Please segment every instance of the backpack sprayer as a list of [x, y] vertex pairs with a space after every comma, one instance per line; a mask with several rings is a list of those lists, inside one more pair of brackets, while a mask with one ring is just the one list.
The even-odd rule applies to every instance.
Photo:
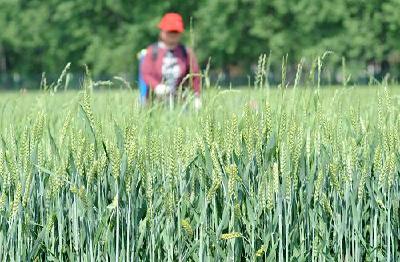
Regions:
[[141, 66], [147, 53], [147, 51], [146, 49], [142, 49], [137, 55], [138, 61], [139, 59], [138, 77], [138, 81], [140, 96], [139, 98], [142, 105], [145, 105], [147, 101], [148, 93], [149, 92], [148, 87], [145, 82], [143, 78], [141, 70]]

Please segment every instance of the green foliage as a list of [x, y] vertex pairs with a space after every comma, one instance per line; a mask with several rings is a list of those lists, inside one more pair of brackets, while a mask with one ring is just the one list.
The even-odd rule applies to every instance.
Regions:
[[324, 261], [399, 261], [400, 143], [400, 87], [374, 86], [355, 89], [346, 87], [319, 89], [313, 86], [269, 90], [259, 85], [253, 90], [207, 90], [204, 95], [204, 109], [198, 113], [179, 105], [170, 111], [161, 101], [146, 108], [139, 107], [137, 94], [127, 90], [114, 91], [96, 90], [97, 83], [87, 78], [81, 92], [66, 92], [61, 88], [23, 94], [11, 93], [1, 94], [0, 141], [0, 261], [64, 260], [169, 261]]
[[185, 35], [185, 43], [191, 44], [190, 37], [194, 37], [194, 47], [202, 63], [206, 63], [211, 56], [213, 66], [222, 67], [232, 64], [238, 64], [246, 67], [253, 63], [261, 53], [272, 51], [276, 64], [280, 64], [280, 58], [289, 53], [289, 65], [297, 62], [303, 57], [310, 58], [329, 50], [335, 51], [331, 63], [337, 67], [341, 64], [341, 57], [349, 58], [348, 69], [364, 69], [367, 61], [389, 62], [394, 77], [399, 75], [400, 56], [398, 47], [400, 24], [397, 13], [400, 6], [399, 0], [376, 0], [372, 1], [340, 0], [327, 1], [319, 0], [277, 0], [271, 1], [247, 0], [149, 1], [151, 2], [114, 0], [96, 1], [73, 0], [65, 1], [58, 0], [44, 1], [35, 0], [27, 1], [0, 0], [0, 73], [5, 71], [26, 74], [39, 74], [44, 71], [50, 74], [60, 71], [59, 65], [74, 61], [73, 72], [84, 64], [88, 64], [96, 76], [115, 75], [121, 73], [135, 74], [133, 69], [136, 65], [136, 52], [158, 39], [156, 26], [162, 14], [168, 11], [182, 12], [188, 30], [191, 16], [193, 20], [194, 36]]

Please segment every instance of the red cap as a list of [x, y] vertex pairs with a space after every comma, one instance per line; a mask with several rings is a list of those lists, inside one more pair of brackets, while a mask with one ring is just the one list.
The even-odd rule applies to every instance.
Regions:
[[175, 31], [181, 33], [184, 31], [184, 27], [183, 20], [180, 14], [176, 13], [168, 13], [166, 14], [165, 14], [158, 25], [159, 29], [163, 30], [164, 31]]

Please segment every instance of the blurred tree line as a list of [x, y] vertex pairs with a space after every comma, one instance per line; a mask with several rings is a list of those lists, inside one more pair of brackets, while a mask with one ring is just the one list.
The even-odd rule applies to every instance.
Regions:
[[[172, 11], [181, 13], [186, 23], [187, 32], [184, 39], [187, 44], [194, 43], [194, 48], [203, 67], [211, 57], [212, 68], [219, 68], [229, 72], [229, 65], [247, 69], [256, 62], [260, 53], [268, 53], [272, 50], [273, 66], [279, 68], [282, 57], [288, 53], [288, 65], [294, 65], [303, 57], [309, 60], [329, 49], [335, 53], [328, 59], [333, 68], [341, 68], [342, 57], [346, 57], [348, 70], [361, 70], [373, 66], [372, 70], [374, 74], [391, 73], [391, 76], [398, 77], [400, 73], [400, 0], [221, 0], [173, 1], [154, 0], [150, 1], [134, 0], [98, 0], [94, 1], [80, 0], [0, 0], [0, 74], [40, 75], [44, 70], [50, 75], [59, 73], [67, 62], [73, 62], [72, 70], [82, 70], [82, 64], [88, 64], [95, 76], [111, 76], [124, 73], [134, 76], [137, 63], [136, 53], [157, 39], [158, 31], [156, 26], [163, 13]], [[193, 34], [188, 33], [191, 20], [193, 27]]]

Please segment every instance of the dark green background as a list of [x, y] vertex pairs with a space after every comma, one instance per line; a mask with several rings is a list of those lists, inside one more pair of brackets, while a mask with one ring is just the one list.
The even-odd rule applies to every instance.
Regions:
[[[96, 1], [80, 0], [0, 0], [0, 76], [17, 74], [21, 77], [40, 78], [41, 72], [46, 71], [49, 76], [59, 74], [67, 62], [73, 62], [72, 71], [80, 72], [84, 63], [89, 65], [95, 77], [106, 77], [122, 74], [135, 78], [136, 54], [140, 49], [155, 41], [158, 33], [156, 25], [164, 12], [171, 11], [181, 12], [188, 28], [191, 16], [193, 19], [194, 45], [203, 69], [210, 56], [212, 69], [227, 69], [229, 65], [238, 65], [247, 75], [252, 64], [256, 64], [259, 54], [272, 52], [272, 70], [279, 70], [282, 56], [289, 54], [289, 66], [295, 67], [296, 62], [302, 57], [306, 58], [306, 64], [311, 64], [311, 59], [327, 50], [335, 52], [325, 63], [331, 66], [333, 73], [340, 70], [342, 56], [346, 57], [347, 67], [355, 79], [366, 69], [368, 63], [374, 62], [384, 70], [377, 73], [376, 78], [389, 72], [394, 79], [400, 75], [400, 0], [222, 0], [170, 1], [158, 0], [144, 1], [100, 0]], [[188, 29], [184, 41], [190, 45]]]

